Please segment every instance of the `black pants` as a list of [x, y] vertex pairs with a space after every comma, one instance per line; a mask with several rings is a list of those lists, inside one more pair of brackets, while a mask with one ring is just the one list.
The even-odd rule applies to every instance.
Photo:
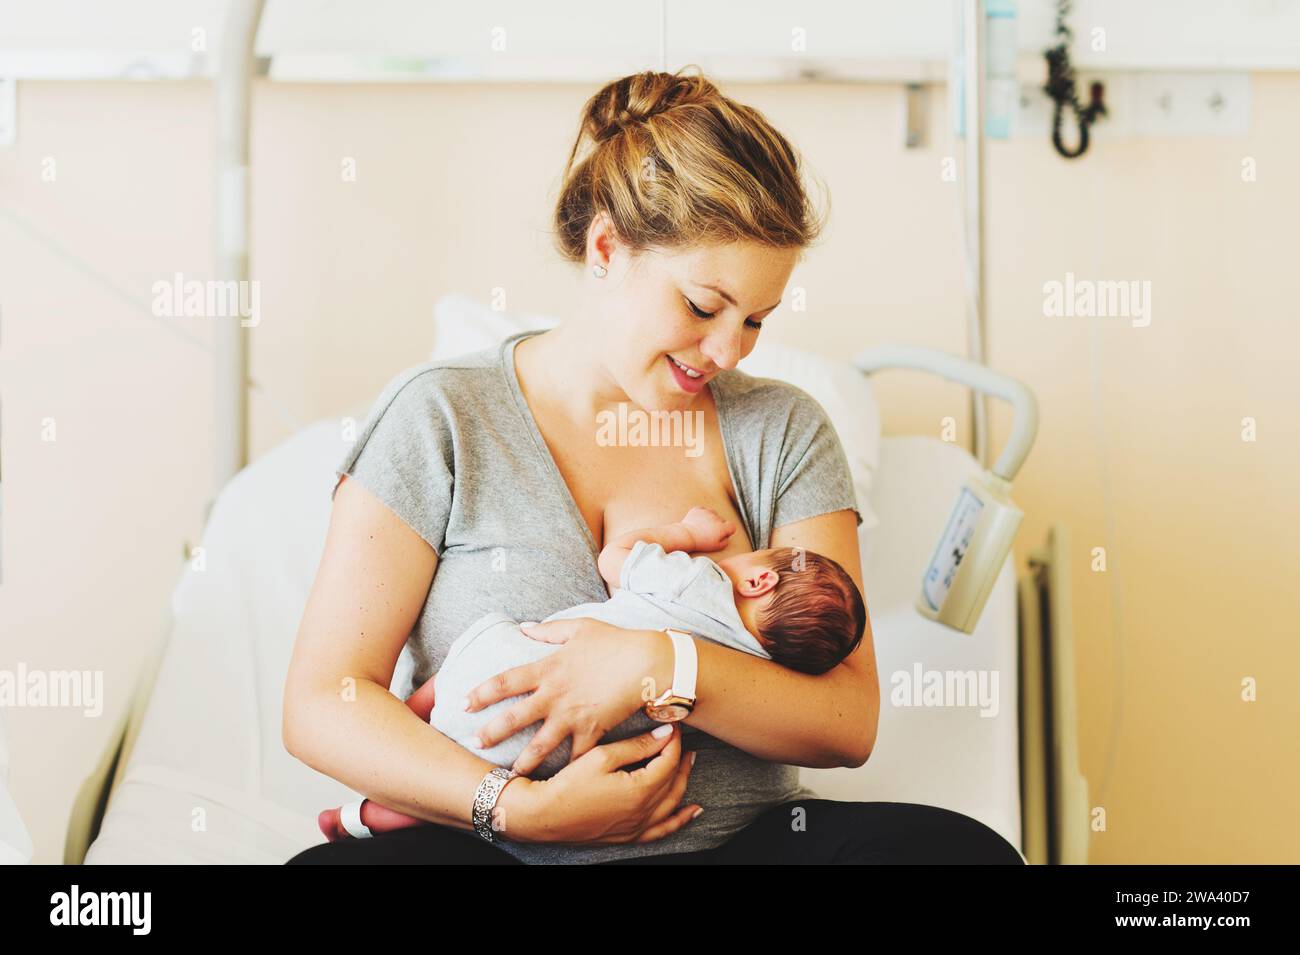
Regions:
[[[809, 799], [774, 806], [720, 847], [703, 851], [622, 859], [608, 864], [1024, 864], [1020, 855], [1003, 837], [978, 821], [949, 810], [913, 804], [885, 802], [849, 802]], [[521, 864], [510, 853], [466, 830], [436, 825], [426, 825], [381, 834], [369, 839], [350, 839], [314, 846], [291, 858], [289, 864]], [[805, 811], [796, 827], [796, 807]]]

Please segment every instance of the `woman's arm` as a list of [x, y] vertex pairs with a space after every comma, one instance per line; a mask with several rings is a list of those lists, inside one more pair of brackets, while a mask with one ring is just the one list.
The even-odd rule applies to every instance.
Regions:
[[[419, 819], [470, 830], [473, 793], [492, 765], [438, 732], [387, 690], [400, 652], [423, 608], [437, 567], [437, 555], [427, 543], [358, 482], [344, 477], [336, 492], [324, 550], [295, 643], [284, 692], [282, 735], [285, 748], [298, 759], [382, 804]], [[498, 804], [510, 819], [504, 837], [519, 841], [608, 842], [653, 841], [681, 828], [696, 814], [697, 804], [679, 808], [692, 761], [681, 759], [680, 733], [657, 739], [644, 734], [618, 749], [605, 746], [543, 783], [518, 778], [505, 785]], [[634, 772], [622, 772], [620, 766], [649, 759], [647, 766]]]
[[357, 482], [344, 476], [336, 492], [322, 559], [299, 628], [285, 686], [282, 731], [285, 748], [301, 761], [386, 805], [420, 819], [469, 829], [469, 812], [476, 786], [492, 765], [438, 733], [387, 690], [398, 656], [422, 609], [437, 566], [434, 549]]
[[[838, 666], [819, 676], [806, 675], [752, 655], [703, 640], [698, 641], [697, 705], [686, 722], [755, 756], [772, 761], [812, 767], [860, 766], [868, 759], [875, 742], [879, 708], [879, 691], [869, 617], [860, 646]], [[520, 772], [529, 773], [569, 735], [575, 759], [594, 747], [603, 734], [639, 708], [638, 684], [663, 688], [672, 684], [673, 643], [659, 631], [622, 629], [589, 619], [571, 619], [530, 626], [524, 632], [538, 640], [572, 645], [536, 663], [506, 670], [469, 693], [473, 711], [515, 695], [532, 693], [478, 730], [485, 746], [492, 746], [539, 719], [545, 721], [515, 764]], [[862, 589], [854, 510], [841, 510], [780, 527], [772, 535], [771, 547], [802, 547], [836, 560]]]
[[[879, 688], [869, 611], [861, 644], [842, 663], [824, 674], [811, 676], [708, 641], [696, 640], [699, 662], [697, 688], [698, 702], [687, 723], [756, 756], [774, 761], [814, 767], [859, 766], [867, 761], [875, 744], [879, 712]], [[855, 511], [842, 510], [779, 527], [772, 532], [770, 547], [800, 547], [836, 560], [863, 591]], [[661, 687], [671, 685], [672, 650], [665, 636], [656, 677]]]

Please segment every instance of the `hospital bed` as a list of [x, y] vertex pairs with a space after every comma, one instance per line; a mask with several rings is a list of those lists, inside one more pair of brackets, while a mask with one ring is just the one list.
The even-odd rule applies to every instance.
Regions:
[[[204, 534], [202, 567], [183, 570], [157, 650], [142, 670], [134, 697], [76, 798], [65, 846], [66, 863], [280, 863], [322, 839], [315, 822], [318, 810], [357, 798], [351, 790], [290, 757], [281, 743], [282, 690], [294, 639], [323, 546], [336, 465], [346, 449], [338, 420], [326, 420], [301, 430], [242, 470], [217, 496]], [[855, 483], [867, 518], [859, 531], [866, 591], [882, 685], [878, 746], [862, 768], [803, 769], [803, 782], [826, 798], [915, 802], [953, 809], [984, 822], [1016, 846], [1030, 863], [1085, 862], [1087, 842], [1086, 786], [1078, 772], [1066, 542], [1059, 526], [1030, 555], [1028, 571], [1017, 581], [1012, 560], [1006, 562], [974, 634], [965, 635], [922, 617], [913, 606], [920, 578], [959, 487], [979, 466], [963, 448], [926, 437], [878, 437], [869, 485]], [[997, 677], [996, 706], [920, 706], [910, 684], [931, 671]], [[839, 432], [850, 430], [845, 403], [821, 395]], [[451, 333], [442, 336], [447, 351], [467, 347]], [[447, 329], [466, 327], [463, 311]], [[494, 328], [484, 333], [499, 338], [510, 329]]]

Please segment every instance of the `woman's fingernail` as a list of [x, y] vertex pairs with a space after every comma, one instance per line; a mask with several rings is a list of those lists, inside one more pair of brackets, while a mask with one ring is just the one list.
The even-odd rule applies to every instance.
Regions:
[[483, 740], [480, 737], [476, 736], [472, 740], [472, 744], [475, 749], [482, 749], [484, 746]]
[[696, 811], [692, 815], [691, 819], [693, 820], [699, 817], [703, 812], [703, 807], [697, 807]]
[[520, 628], [529, 628], [538, 626], [538, 622], [534, 621], [526, 621], [519, 624]]
[[465, 697], [462, 701], [462, 711], [469, 711], [471, 706], [471, 702], [469, 697]]
[[690, 754], [690, 765], [693, 767], [696, 761], [697, 756], [697, 752], [693, 751]]
[[654, 729], [651, 734], [654, 738], [661, 739], [672, 733], [672, 724], [668, 723], [665, 723]]

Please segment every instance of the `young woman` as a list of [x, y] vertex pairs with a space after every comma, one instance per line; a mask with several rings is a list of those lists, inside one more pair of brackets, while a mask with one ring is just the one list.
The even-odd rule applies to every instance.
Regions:
[[[283, 741], [293, 755], [389, 808], [431, 823], [367, 838], [343, 838], [300, 853], [294, 863], [447, 862], [1021, 862], [1018, 852], [992, 830], [959, 814], [927, 806], [823, 801], [798, 784], [798, 766], [859, 766], [874, 747], [880, 696], [869, 622], [859, 649], [828, 673], [812, 677], [707, 641], [609, 626], [589, 619], [557, 621], [532, 633], [565, 646], [538, 663], [505, 672], [477, 688], [465, 703], [475, 709], [520, 696], [489, 724], [487, 748], [526, 725], [543, 724], [510, 776], [428, 726], [426, 706], [409, 706], [387, 690], [408, 637], [418, 686], [430, 679], [460, 631], [487, 611], [538, 621], [557, 609], [608, 597], [596, 561], [604, 540], [637, 527], [671, 522], [693, 506], [708, 506], [744, 530], [712, 558], [766, 547], [802, 547], [835, 559], [862, 590], [854, 493], [842, 447], [820, 406], [795, 387], [736, 371], [779, 303], [798, 257], [822, 228], [803, 189], [798, 154], [759, 112], [725, 97], [703, 76], [641, 72], [610, 83], [587, 102], [555, 213], [558, 247], [582, 271], [581, 294], [563, 324], [548, 332], [516, 335], [496, 349], [410, 368], [388, 384], [340, 468], [325, 550], [298, 634], [285, 691]], [[601, 421], [623, 414], [680, 413], [703, 428], [694, 447], [597, 440]], [[686, 689], [687, 704], [658, 710], [660, 731], [601, 745], [603, 734], [645, 706], [649, 695]], [[573, 761], [547, 780], [527, 776], [564, 738], [572, 738]], [[683, 680], [689, 659], [697, 666], [693, 688]]]

